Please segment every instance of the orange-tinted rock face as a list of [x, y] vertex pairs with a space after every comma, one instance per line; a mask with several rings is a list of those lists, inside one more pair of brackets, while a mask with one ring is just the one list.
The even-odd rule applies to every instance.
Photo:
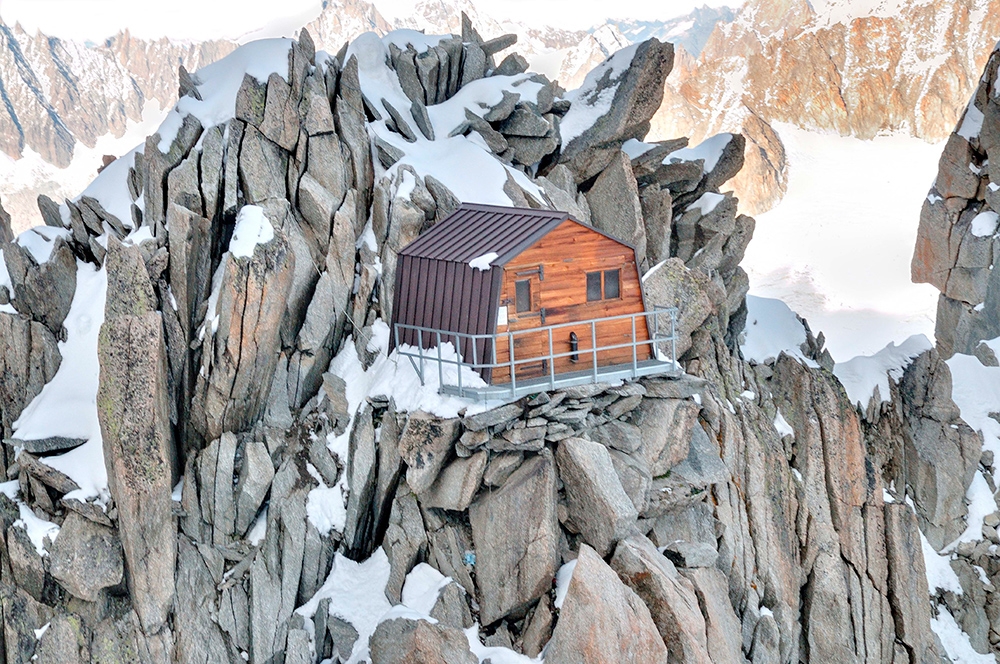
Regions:
[[[765, 123], [784, 122], [808, 129], [866, 138], [897, 131], [936, 142], [947, 137], [971, 95], [992, 48], [1000, 34], [1000, 0], [938, 0], [928, 3], [900, 0], [894, 11], [874, 16], [836, 16], [836, 10], [813, 9], [803, 0], [774, 1], [750, 0], [733, 23], [718, 25], [698, 60], [678, 55], [674, 71], [667, 82], [663, 106], [653, 120], [652, 138], [689, 135], [693, 143], [721, 131], [746, 131], [747, 118], [754, 114]], [[759, 158], [757, 141], [747, 143], [747, 166], [734, 185], [746, 209], [763, 212], [779, 199], [785, 180], [780, 140], [764, 149], [769, 158]]]

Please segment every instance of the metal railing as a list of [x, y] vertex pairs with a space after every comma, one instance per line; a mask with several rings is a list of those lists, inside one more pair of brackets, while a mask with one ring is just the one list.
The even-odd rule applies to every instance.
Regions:
[[[629, 379], [652, 375], [681, 373], [676, 357], [677, 308], [655, 306], [652, 311], [499, 332], [494, 334], [472, 334], [399, 323], [394, 324], [394, 344], [398, 355], [408, 358], [422, 384], [426, 384], [426, 363], [436, 363], [439, 392], [476, 400], [516, 398], [531, 393], [602, 381]], [[584, 348], [582, 339], [577, 347], [565, 352], [555, 352], [556, 333], [571, 328], [577, 330], [590, 328], [590, 345]], [[631, 321], [631, 334], [628, 342], [600, 344], [598, 334], [601, 324]], [[543, 335], [542, 346], [547, 342], [548, 353], [517, 358], [517, 338]], [[485, 374], [495, 378], [499, 369], [508, 371], [510, 383], [492, 384], [481, 380], [469, 385], [465, 370], [481, 377]], [[601, 355], [631, 349], [631, 361], [601, 363]], [[546, 375], [518, 379], [518, 372], [539, 363]], [[556, 360], [569, 357], [572, 371], [556, 371]], [[647, 338], [640, 340], [637, 334], [637, 321], [645, 319]], [[508, 358], [498, 361], [497, 349], [506, 346]], [[414, 337], [417, 341], [413, 346], [405, 343]], [[462, 357], [464, 348], [466, 356], [471, 352], [471, 360]], [[640, 359], [640, 347], [647, 358]], [[450, 344], [454, 353], [444, 350]]]

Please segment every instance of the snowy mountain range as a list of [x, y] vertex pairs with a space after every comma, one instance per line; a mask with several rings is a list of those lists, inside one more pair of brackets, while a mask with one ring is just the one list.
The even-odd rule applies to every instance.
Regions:
[[[1000, 36], [1000, 0], [898, 0], [750, 1], [738, 10], [702, 8], [667, 22], [613, 19], [586, 31], [499, 21], [480, 11], [470, 0], [420, 0], [407, 16], [386, 16], [369, 0], [325, 0], [321, 14], [308, 26], [319, 48], [335, 53], [351, 38], [369, 30], [381, 35], [397, 27], [436, 33], [458, 32], [464, 11], [487, 39], [512, 32], [518, 35], [517, 51], [536, 69], [571, 90], [581, 84], [586, 73], [612, 53], [632, 43], [653, 37], [676, 44], [676, 68], [668, 80], [663, 106], [652, 122], [651, 138], [691, 137], [693, 142], [721, 131], [741, 132], [748, 138], [747, 165], [732, 184], [748, 213], [761, 213], [782, 198], [787, 186], [787, 161], [783, 145], [771, 124], [779, 121], [803, 128], [864, 138], [897, 131], [929, 140], [941, 140], [951, 130], [982, 69], [990, 47]], [[0, 25], [0, 151], [17, 161], [0, 163], [0, 197], [15, 219], [28, 226], [40, 221], [34, 198], [41, 192], [57, 200], [78, 193], [100, 165], [103, 153], [121, 154], [156, 125], [161, 110], [176, 101], [177, 65], [193, 71], [231, 51], [237, 44], [226, 41], [191, 43], [138, 39], [124, 32], [98, 44], [84, 44], [24, 31], [19, 25]]]

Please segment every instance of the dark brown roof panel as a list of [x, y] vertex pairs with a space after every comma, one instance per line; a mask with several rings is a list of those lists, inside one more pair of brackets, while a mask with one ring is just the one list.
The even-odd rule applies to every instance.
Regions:
[[550, 210], [504, 207], [464, 203], [454, 212], [400, 251], [401, 255], [465, 263], [491, 252], [498, 253], [498, 258], [493, 261], [493, 265], [503, 265], [563, 221], [571, 217], [565, 212]]

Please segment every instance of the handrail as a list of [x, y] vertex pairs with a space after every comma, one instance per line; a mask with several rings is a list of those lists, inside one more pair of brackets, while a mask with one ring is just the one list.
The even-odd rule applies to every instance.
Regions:
[[[567, 380], [563, 377], [574, 373], [573, 384], [580, 384], [581, 371], [589, 375], [589, 382], [597, 382], [609, 369], [609, 365], [600, 366], [600, 353], [631, 348], [631, 361], [627, 364], [610, 366], [618, 375], [623, 373], [630, 378], [677, 370], [676, 355], [676, 339], [677, 307], [654, 306], [654, 310], [494, 333], [466, 333], [395, 322], [393, 332], [397, 354], [408, 358], [423, 385], [425, 381], [425, 361], [438, 362], [438, 379], [440, 390], [466, 397], [476, 397], [484, 388], [466, 386], [462, 376], [464, 368], [479, 374], [487, 370], [508, 369], [510, 378], [509, 389], [502, 385], [490, 385], [489, 393], [500, 396], [506, 391], [511, 398], [540, 384], [542, 388], [554, 389]], [[553, 338], [557, 330], [590, 326], [591, 347], [555, 353]], [[630, 342], [598, 344], [598, 325], [624, 320], [630, 320], [632, 332]], [[525, 335], [547, 335], [548, 352], [530, 357], [516, 357], [516, 338]], [[591, 360], [576, 371], [555, 373], [555, 360], [574, 356], [580, 359], [589, 355]], [[519, 378], [516, 371], [525, 365], [548, 362], [548, 370], [540, 377], [541, 381]], [[498, 343], [507, 336], [508, 359], [500, 362], [497, 356]], [[646, 319], [647, 339], [638, 340], [636, 321], [639, 317]], [[477, 345], [483, 342], [492, 342], [485, 354], [493, 361], [479, 360]], [[445, 366], [454, 366], [456, 385], [446, 383]], [[649, 346], [652, 360], [640, 362], [638, 348]], [[403, 336], [408, 332], [417, 339], [416, 350], [404, 344]], [[456, 353], [452, 359], [442, 356], [443, 344], [452, 344]], [[660, 324], [660, 315], [670, 315], [670, 335], [660, 332], [667, 327]], [[462, 359], [462, 349], [470, 344], [472, 349], [472, 362]], [[662, 359], [661, 345], [670, 343], [670, 359]], [[425, 352], [424, 345], [429, 345], [432, 340], [436, 342], [436, 354]], [[653, 319], [652, 331], [649, 330], [649, 318]]]

